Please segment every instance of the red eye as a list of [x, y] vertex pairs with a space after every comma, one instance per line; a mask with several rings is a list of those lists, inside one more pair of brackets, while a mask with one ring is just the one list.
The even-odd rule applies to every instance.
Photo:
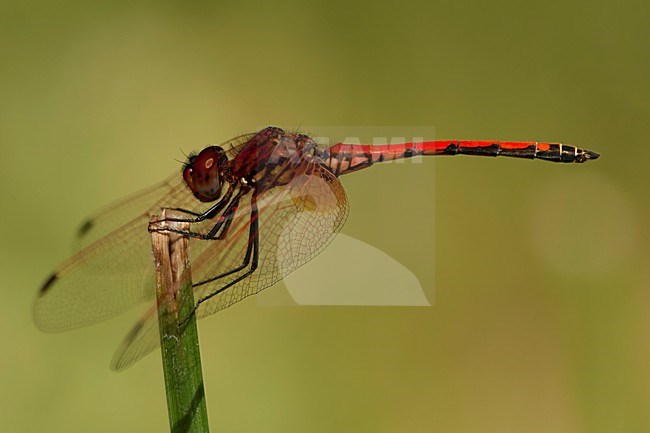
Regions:
[[227, 160], [225, 152], [219, 146], [212, 146], [204, 149], [197, 156], [191, 156], [184, 167], [183, 174], [184, 179], [187, 185], [194, 194], [196, 198], [203, 202], [208, 202], [216, 200], [220, 195], [223, 182], [223, 167]]

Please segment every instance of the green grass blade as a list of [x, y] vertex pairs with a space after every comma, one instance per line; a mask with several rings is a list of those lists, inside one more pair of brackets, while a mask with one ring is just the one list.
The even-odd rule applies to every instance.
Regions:
[[[188, 238], [174, 233], [154, 233], [152, 235], [152, 248], [156, 269], [158, 313], [164, 376], [170, 426], [173, 433], [207, 433], [209, 430], [196, 321], [195, 315], [182, 327], [178, 326], [179, 321], [188, 316], [194, 305], [191, 277], [189, 265]], [[181, 230], [187, 230], [187, 227], [177, 226]], [[159, 220], [158, 216], [151, 220]]]

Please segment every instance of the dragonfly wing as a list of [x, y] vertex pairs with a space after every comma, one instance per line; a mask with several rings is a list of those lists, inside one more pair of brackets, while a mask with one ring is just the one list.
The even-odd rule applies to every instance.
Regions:
[[159, 328], [157, 318], [157, 310], [156, 303], [153, 303], [143, 316], [135, 325], [118, 348], [114, 355], [110, 365], [112, 370], [121, 371], [128, 368], [143, 357], [153, 351], [160, 346]]
[[175, 173], [164, 181], [110, 204], [96, 212], [84, 221], [79, 227], [75, 241], [75, 246], [79, 251], [87, 247], [103, 237], [111, 233], [136, 218], [141, 216], [167, 196], [174, 193], [177, 189], [182, 188], [182, 173]]
[[[133, 220], [146, 212], [153, 212], [157, 213], [163, 201], [167, 201], [169, 207], [183, 207], [181, 202], [174, 204], [164, 198], [178, 197], [178, 190], [186, 189], [183, 179], [181, 170], [158, 184], [126, 197], [101, 209], [83, 222], [78, 229], [75, 247], [78, 252], [101, 238]], [[231, 160], [254, 134], [243, 134], [219, 145], [225, 150]], [[187, 190], [188, 198], [190, 194]]]
[[34, 318], [38, 327], [46, 331], [55, 332], [76, 328], [110, 318], [145, 300], [152, 299], [155, 293], [154, 277], [150, 249], [150, 238], [147, 229], [151, 214], [157, 214], [165, 206], [195, 209], [204, 208], [181, 181], [168, 181], [119, 203], [110, 210], [94, 219], [95, 223], [87, 232], [85, 242], [92, 242], [68, 260], [51, 276], [38, 293], [34, 303]]
[[[349, 210], [347, 196], [338, 179], [322, 166], [314, 164], [308, 171], [296, 177], [286, 185], [276, 187], [261, 194], [258, 199], [259, 215], [259, 254], [258, 267], [251, 275], [203, 303], [197, 312], [199, 317], [210, 315], [272, 285], [294, 270], [308, 262], [327, 246], [344, 224]], [[190, 249], [194, 285], [242, 265], [249, 242], [250, 201], [241, 206], [227, 238], [221, 245], [215, 246], [205, 242], [198, 248]], [[247, 269], [243, 270], [213, 282], [195, 287], [195, 299], [208, 295], [241, 276]]]
[[248, 133], [242, 134], [227, 141], [218, 145], [224, 150], [229, 159], [233, 159], [239, 152], [244, 145], [252, 138], [258, 133]]
[[[213, 314], [269, 287], [313, 258], [331, 242], [346, 220], [349, 208], [346, 194], [338, 179], [321, 166], [314, 166], [312, 171], [299, 176], [287, 185], [277, 187], [262, 194], [258, 201], [260, 245], [258, 268], [253, 274], [202, 304], [196, 314], [200, 318]], [[241, 203], [226, 240], [204, 241], [190, 240], [191, 271], [194, 284], [204, 281], [242, 264], [249, 241], [251, 203]], [[159, 338], [155, 302], [127, 336], [118, 349], [111, 363], [111, 367], [116, 370], [126, 369], [159, 346]], [[222, 279], [195, 287], [195, 300], [224, 286], [243, 273], [245, 269]], [[210, 229], [211, 222], [203, 222], [206, 231]], [[197, 230], [197, 225], [193, 225], [193, 230]]]
[[[155, 293], [154, 276], [150, 256], [150, 238], [147, 229], [151, 215], [159, 213], [162, 207], [181, 208], [196, 212], [206, 211], [205, 205], [197, 201], [183, 182], [182, 176], [179, 172], [160, 183], [119, 201], [101, 210], [82, 224], [77, 235], [77, 253], [58, 268], [41, 288], [34, 302], [33, 311], [35, 321], [38, 327], [49, 332], [63, 331], [91, 324], [114, 316], [141, 302], [152, 299]], [[120, 369], [131, 364], [158, 346], [156, 315], [149, 310], [128, 336], [113, 361], [113, 368]], [[244, 134], [220, 145], [230, 158], [234, 157], [254, 134]]]
[[[147, 229], [151, 215], [160, 213], [161, 207], [180, 208], [200, 213], [208, 208], [198, 201], [184, 183], [181, 173], [177, 173], [160, 183], [119, 201], [98, 212], [81, 226], [77, 239], [78, 252], [53, 273], [38, 293], [34, 305], [34, 318], [38, 327], [45, 331], [58, 332], [83, 326], [113, 317], [139, 303], [153, 298], [155, 293], [154, 277], [150, 249], [150, 238]], [[252, 135], [248, 134], [237, 137], [221, 145], [232, 158]]]

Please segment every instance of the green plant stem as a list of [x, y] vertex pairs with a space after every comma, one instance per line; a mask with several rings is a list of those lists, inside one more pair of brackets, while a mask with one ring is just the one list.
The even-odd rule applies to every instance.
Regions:
[[[188, 250], [188, 239], [182, 235], [166, 232], [152, 232], [151, 237], [156, 273], [158, 313], [162, 358], [169, 419], [172, 432], [207, 433], [209, 430], [195, 314], [182, 328], [177, 324], [189, 314], [194, 305]], [[169, 227], [187, 231], [187, 224], [170, 223]], [[154, 215], [152, 221], [162, 219]], [[166, 218], [163, 210], [162, 218]]]

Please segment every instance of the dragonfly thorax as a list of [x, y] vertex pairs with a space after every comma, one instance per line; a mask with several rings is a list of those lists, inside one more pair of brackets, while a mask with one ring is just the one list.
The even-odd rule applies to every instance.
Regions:
[[211, 146], [204, 149], [197, 155], [190, 155], [183, 168], [183, 177], [187, 185], [197, 199], [203, 202], [210, 202], [219, 199], [225, 176], [224, 172], [226, 168], [228, 161], [226, 154], [222, 148], [218, 146]]

